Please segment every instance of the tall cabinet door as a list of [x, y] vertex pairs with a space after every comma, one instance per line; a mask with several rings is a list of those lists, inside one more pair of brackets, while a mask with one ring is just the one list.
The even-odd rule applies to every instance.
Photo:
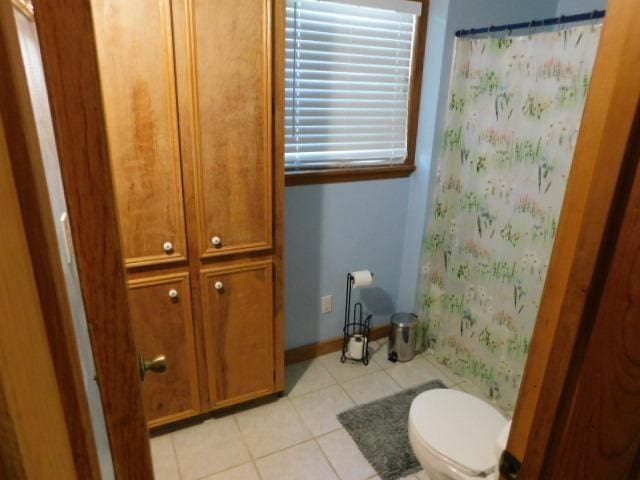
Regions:
[[169, 262], [186, 259], [186, 248], [174, 63], [171, 8], [170, 0], [91, 0], [96, 12], [94, 17], [107, 125], [125, 259], [129, 267]]
[[[181, 127], [191, 122], [191, 156], [189, 160], [198, 226], [198, 251], [201, 257], [207, 257], [269, 249], [272, 243], [271, 47], [271, 0], [181, 0], [184, 9], [186, 48], [176, 50], [180, 66], [189, 72], [183, 85], [178, 74], [181, 100], [188, 99], [191, 115], [181, 118]], [[183, 34], [177, 34], [177, 42], [183, 41]]]
[[202, 272], [203, 296], [203, 308], [207, 349], [207, 362], [209, 373], [209, 390], [213, 406], [219, 407], [270, 393], [274, 391], [274, 351], [272, 261], [258, 261], [227, 267], [209, 269]]
[[136, 279], [129, 282], [132, 325], [136, 345], [144, 360], [149, 361], [159, 355], [165, 355], [167, 363], [167, 371], [161, 374], [148, 373], [143, 383], [143, 400], [149, 427], [191, 416], [200, 410], [194, 335], [191, 312], [189, 279], [187, 272]]

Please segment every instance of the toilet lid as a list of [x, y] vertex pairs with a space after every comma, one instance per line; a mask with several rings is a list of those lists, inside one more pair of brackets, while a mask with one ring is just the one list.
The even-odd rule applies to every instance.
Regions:
[[422, 393], [413, 401], [410, 412], [410, 420], [424, 443], [434, 451], [465, 470], [471, 475], [477, 476], [492, 471], [496, 463], [494, 447], [496, 441], [507, 421], [500, 412], [487, 403], [467, 393], [449, 389], [434, 389]]

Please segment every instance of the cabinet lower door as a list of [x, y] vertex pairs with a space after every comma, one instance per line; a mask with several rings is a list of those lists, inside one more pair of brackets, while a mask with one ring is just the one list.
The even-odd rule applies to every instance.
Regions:
[[241, 264], [231, 267], [207, 269], [202, 272], [203, 286], [203, 304], [205, 327], [207, 338], [206, 356], [209, 373], [209, 387], [212, 404], [217, 407], [231, 404], [270, 393], [274, 391], [273, 276], [271, 260]]
[[143, 398], [147, 419], [149, 426], [155, 426], [190, 416], [200, 410], [194, 334], [191, 311], [189, 278], [187, 272], [177, 274], [159, 275], [129, 281], [132, 326], [137, 349], [144, 359], [149, 361], [159, 355], [165, 355], [167, 362], [167, 368], [165, 373], [147, 373], [143, 383]]

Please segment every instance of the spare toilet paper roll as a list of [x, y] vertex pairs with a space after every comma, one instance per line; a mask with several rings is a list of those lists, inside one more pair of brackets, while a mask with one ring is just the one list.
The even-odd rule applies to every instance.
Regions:
[[359, 271], [349, 272], [353, 278], [352, 288], [366, 287], [371, 285], [373, 281], [373, 274], [368, 270], [363, 270]]
[[355, 334], [349, 339], [348, 348], [348, 353], [350, 358], [356, 360], [361, 360], [366, 350], [367, 342], [367, 338], [359, 334]]

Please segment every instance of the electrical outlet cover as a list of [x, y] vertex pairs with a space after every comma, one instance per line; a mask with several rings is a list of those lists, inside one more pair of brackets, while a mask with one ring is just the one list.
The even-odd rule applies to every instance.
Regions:
[[321, 300], [321, 313], [324, 314], [330, 313], [332, 310], [332, 295], [326, 295], [328, 296], [323, 296]]

